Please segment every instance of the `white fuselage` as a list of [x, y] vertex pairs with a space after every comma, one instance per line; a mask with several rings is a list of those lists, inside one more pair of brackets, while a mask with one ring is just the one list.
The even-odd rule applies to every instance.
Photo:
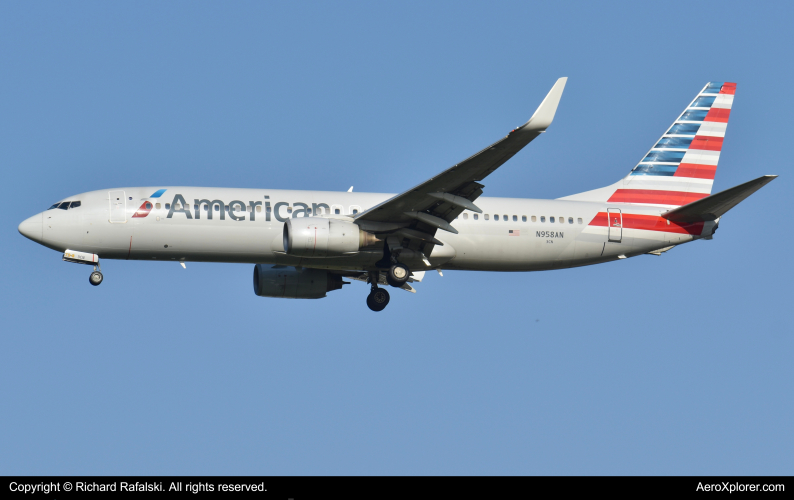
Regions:
[[[103, 259], [260, 263], [328, 269], [371, 269], [383, 256], [382, 246], [367, 247], [354, 255], [325, 258], [302, 258], [284, 254], [282, 234], [285, 219], [309, 216], [321, 216], [353, 220], [354, 215], [390, 198], [392, 194], [343, 192], [187, 187], [169, 187], [157, 198], [150, 197], [161, 188], [124, 188], [84, 193], [67, 199], [81, 202], [80, 207], [67, 210], [51, 209], [29, 219], [30, 224], [41, 220], [41, 244], [58, 251], [73, 250], [96, 254]], [[464, 212], [451, 223], [460, 234], [438, 231], [436, 236], [445, 246], [436, 245], [430, 254], [405, 263], [413, 270], [438, 268], [463, 270], [528, 271], [556, 269], [594, 264], [634, 256], [711, 235], [715, 226], [713, 222], [677, 226], [659, 216], [671, 207], [633, 204], [481, 197], [476, 202], [484, 213]], [[151, 210], [139, 210], [150, 202]], [[214, 206], [211, 219], [207, 205]]]

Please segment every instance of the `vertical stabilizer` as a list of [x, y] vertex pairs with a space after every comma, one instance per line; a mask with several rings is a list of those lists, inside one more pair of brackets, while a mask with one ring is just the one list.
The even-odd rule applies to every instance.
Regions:
[[736, 88], [736, 83], [718, 82], [709, 82], [632, 171], [627, 176], [611, 186], [566, 197], [560, 199], [672, 206], [682, 206], [710, 195]]

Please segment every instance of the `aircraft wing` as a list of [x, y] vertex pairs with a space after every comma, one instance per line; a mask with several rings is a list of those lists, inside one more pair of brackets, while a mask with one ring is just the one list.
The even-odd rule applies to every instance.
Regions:
[[559, 78], [528, 122], [512, 131], [508, 135], [479, 152], [424, 182], [394, 197], [359, 214], [354, 220], [364, 228], [382, 229], [403, 227], [401, 236], [409, 239], [439, 244], [432, 236], [437, 229], [457, 232], [450, 224], [464, 209], [481, 212], [472, 202], [482, 194], [483, 185], [479, 182], [508, 160], [545, 130], [553, 121], [567, 78]]

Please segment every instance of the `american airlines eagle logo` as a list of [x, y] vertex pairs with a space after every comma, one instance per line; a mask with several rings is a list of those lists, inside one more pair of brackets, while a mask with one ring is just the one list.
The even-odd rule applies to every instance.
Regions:
[[149, 199], [153, 198], [159, 198], [167, 189], [160, 189], [155, 192], [147, 199], [146, 199], [132, 217], [135, 218], [144, 218], [148, 216], [154, 205]]

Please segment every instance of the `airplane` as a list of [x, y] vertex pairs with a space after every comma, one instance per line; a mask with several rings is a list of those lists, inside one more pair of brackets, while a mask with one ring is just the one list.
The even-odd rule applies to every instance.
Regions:
[[100, 259], [187, 262], [254, 263], [253, 286], [257, 296], [305, 299], [321, 298], [355, 280], [370, 284], [366, 302], [371, 311], [382, 311], [391, 300], [386, 285], [415, 293], [412, 283], [421, 282], [427, 270], [534, 271], [560, 269], [610, 262], [645, 254], [659, 255], [687, 242], [712, 239], [723, 214], [778, 176], [768, 174], [713, 195], [711, 191], [737, 84], [711, 81], [703, 88], [628, 175], [606, 187], [551, 200], [482, 197], [485, 178], [550, 127], [568, 78], [559, 78], [529, 120], [488, 147], [401, 194], [318, 191], [189, 187], [135, 187], [92, 191], [68, 197], [22, 222], [17, 229], [23, 236], [63, 254], [63, 261], [94, 266], [88, 281], [95, 287], [103, 282]]

